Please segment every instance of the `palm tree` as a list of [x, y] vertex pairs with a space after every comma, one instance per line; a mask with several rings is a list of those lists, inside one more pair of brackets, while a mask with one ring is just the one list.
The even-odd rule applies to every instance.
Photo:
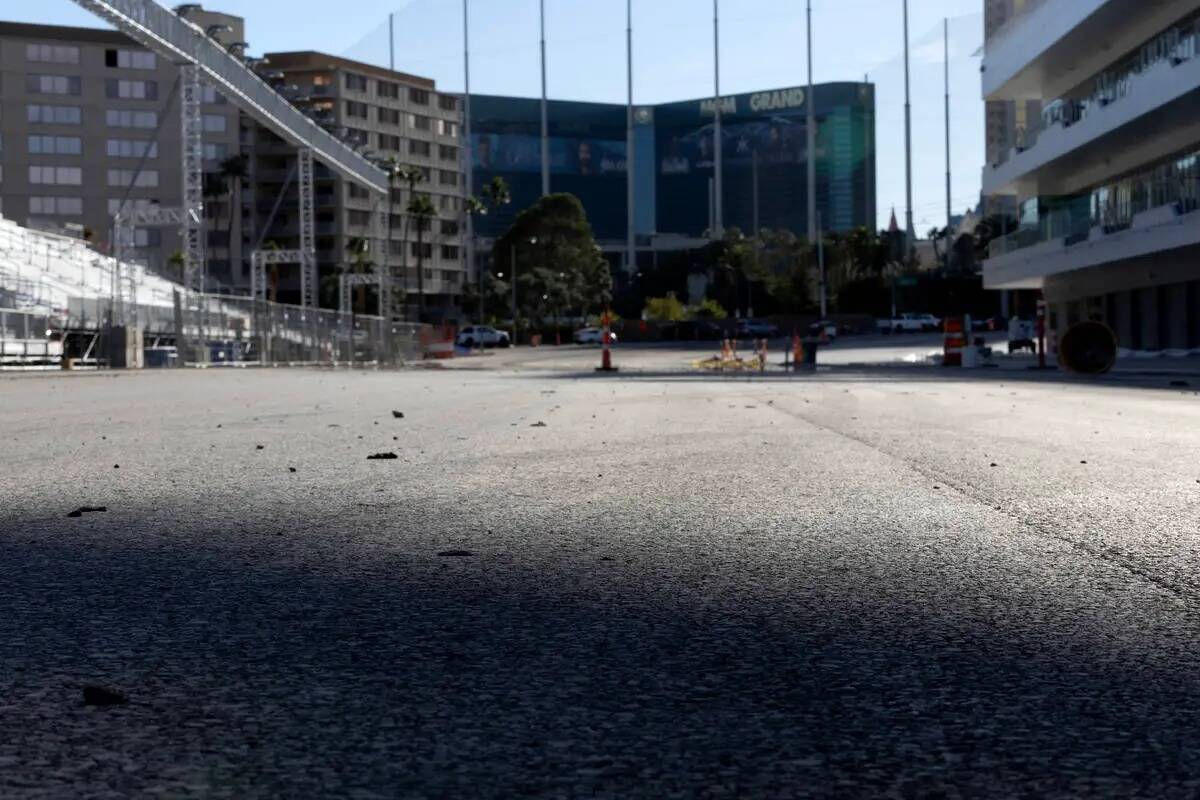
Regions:
[[424, 241], [423, 234], [430, 219], [436, 215], [436, 209], [428, 195], [422, 194], [413, 194], [410, 199], [406, 210], [410, 218], [416, 222], [417, 240], [418, 309], [418, 322], [425, 322], [425, 302], [424, 279]]
[[[467, 215], [485, 216], [491, 211], [511, 203], [511, 194], [506, 182], [502, 177], [496, 176], [480, 191], [480, 199], [470, 195], [466, 200], [466, 211]], [[479, 323], [483, 323], [484, 311], [484, 294], [483, 269], [477, 270], [478, 308]]]
[[[424, 180], [424, 173], [420, 168], [410, 165], [402, 166], [396, 163], [395, 179], [407, 185], [410, 200], [414, 197], [415, 187]], [[405, 310], [405, 320], [407, 321], [408, 286], [407, 281], [408, 276], [407, 269], [407, 240], [410, 216], [406, 215], [404, 223], [404, 230], [402, 234], [401, 261], [403, 306]]]

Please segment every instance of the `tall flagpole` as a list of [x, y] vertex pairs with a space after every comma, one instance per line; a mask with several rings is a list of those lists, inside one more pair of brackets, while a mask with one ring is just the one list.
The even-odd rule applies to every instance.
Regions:
[[[463, 112], [463, 152], [465, 173], [466, 197], [474, 196], [473, 169], [473, 149], [471, 125], [471, 105], [469, 45], [469, 0], [463, 0], [464, 91]], [[468, 281], [471, 269], [476, 272], [478, 296], [478, 321], [483, 322], [484, 306], [483, 292], [484, 288], [483, 274], [476, 258], [473, 216], [464, 203], [463, 212], [465, 217], [466, 249], [468, 269]]]
[[944, 20], [944, 69], [945, 91], [945, 128], [946, 150], [946, 217], [947, 235], [943, 244], [945, 252], [945, 269], [949, 272], [951, 261], [951, 246], [952, 242], [951, 223], [952, 214], [951, 181], [950, 98], [949, 69], [948, 18]]
[[719, 25], [719, 0], [714, 0], [714, 83], [715, 93], [714, 116], [714, 171], [715, 175], [714, 192], [714, 238], [720, 238], [724, 236], [723, 221], [723, 165], [722, 114], [720, 88], [720, 69], [719, 48], [720, 44]]
[[807, 165], [808, 240], [811, 246], [817, 241], [817, 202], [816, 179], [816, 133], [815, 96], [813, 80], [812, 35], [812, 17], [811, 0], [807, 2], [807, 64], [808, 82], [805, 103], [806, 107]]
[[635, 187], [634, 183], [635, 147], [633, 91], [633, 73], [632, 0], [627, 0], [627, 148], [626, 166], [627, 186], [627, 270], [631, 275], [637, 273], [637, 264], [635, 230]]
[[547, 89], [546, 64], [545, 13], [545, 0], [539, 0], [540, 22], [541, 92], [541, 163], [542, 195], [546, 196], [550, 194], [550, 168]]
[[905, 259], [909, 256], [915, 243], [915, 235], [913, 218], [912, 187], [912, 153], [909, 47], [908, 0], [903, 0], [903, 9], [905, 96], [906, 186], [906, 246]]

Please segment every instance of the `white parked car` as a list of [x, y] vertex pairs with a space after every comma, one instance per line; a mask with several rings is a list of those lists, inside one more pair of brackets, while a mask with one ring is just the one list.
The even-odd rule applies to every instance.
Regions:
[[877, 321], [879, 331], [883, 333], [932, 332], [941, 329], [941, 320], [930, 314], [905, 313], [894, 319], [882, 319]]
[[467, 348], [484, 347], [497, 347], [506, 348], [511, 345], [510, 337], [507, 332], [497, 330], [489, 326], [468, 326], [461, 330], [455, 340], [456, 345]]
[[[581, 329], [575, 332], [573, 337], [576, 344], [603, 344], [603, 328], [590, 327]], [[611, 344], [616, 344], [617, 340], [616, 334], [610, 331], [609, 338]]]

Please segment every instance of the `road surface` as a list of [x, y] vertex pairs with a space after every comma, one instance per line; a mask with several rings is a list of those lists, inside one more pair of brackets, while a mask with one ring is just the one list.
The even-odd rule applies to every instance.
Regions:
[[[4, 439], [0, 550], [0, 797], [832, 797], [1193, 796], [1200, 783], [1200, 400], [1193, 388], [971, 378], [923, 368], [757, 380], [643, 373], [608, 378], [567, 370], [508, 368], [401, 372], [223, 371], [0, 378], [0, 426]], [[84, 686], [116, 692], [113, 706], [85, 704]]]

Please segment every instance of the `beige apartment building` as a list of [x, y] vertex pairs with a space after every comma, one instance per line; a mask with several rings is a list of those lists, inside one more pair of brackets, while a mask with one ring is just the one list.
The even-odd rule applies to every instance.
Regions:
[[[461, 102], [457, 95], [438, 93], [433, 81], [318, 52], [267, 53], [258, 71], [269, 83], [321, 125], [344, 139], [374, 160], [419, 168], [422, 180], [411, 190], [429, 196], [437, 214], [420, 236], [406, 209], [412, 193], [406, 183], [397, 179], [389, 202], [317, 165], [315, 186], [317, 253], [324, 304], [329, 305], [341, 269], [387, 268], [397, 295], [394, 311], [415, 320], [419, 287], [425, 290], [427, 320], [455, 319], [467, 279], [462, 225], [464, 185], [461, 148]], [[242, 147], [250, 155], [248, 184], [254, 188], [245, 195], [246, 225], [254, 241], [288, 250], [299, 243], [298, 196], [292, 179], [296, 156], [294, 150], [261, 126], [245, 124]], [[299, 289], [284, 278], [278, 285], [283, 300]]]
[[[179, 207], [182, 193], [181, 123], [177, 89], [179, 68], [120, 33], [109, 30], [0, 22], [0, 214], [23, 225], [86, 237], [107, 253], [113, 248], [113, 219], [119, 207]], [[230, 230], [227, 199], [212, 179], [213, 197], [207, 202], [209, 286], [216, 289], [241, 282], [240, 215], [234, 213]], [[203, 93], [205, 169], [218, 174], [222, 161], [239, 152], [239, 111], [209, 86]], [[181, 250], [178, 226], [134, 227], [126, 236], [123, 253], [169, 275], [173, 254]], [[188, 18], [210, 30], [215, 38], [232, 45], [244, 38], [241, 19], [193, 9]]]

